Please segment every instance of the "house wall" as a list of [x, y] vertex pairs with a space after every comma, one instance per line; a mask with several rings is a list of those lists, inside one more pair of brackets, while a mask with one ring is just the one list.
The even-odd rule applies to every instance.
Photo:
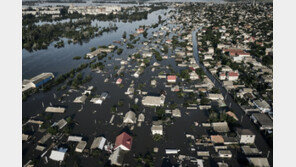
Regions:
[[49, 77], [45, 79], [40, 82], [39, 81], [36, 85], [35, 83], [35, 86], [38, 87], [48, 82], [48, 81], [52, 79], [51, 75], [50, 77]]

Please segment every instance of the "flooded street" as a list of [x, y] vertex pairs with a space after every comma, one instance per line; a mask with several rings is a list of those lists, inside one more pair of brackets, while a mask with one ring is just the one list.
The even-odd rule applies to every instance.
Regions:
[[[148, 14], [147, 19], [133, 22], [91, 20], [91, 26], [108, 27], [111, 23], [119, 28], [115, 31], [105, 32], [101, 35], [79, 44], [68, 44], [68, 39], [62, 38], [66, 46], [59, 48], [54, 47], [56, 41], [50, 44], [49, 49], [29, 52], [23, 48], [22, 53], [22, 79], [28, 79], [45, 72], [50, 72], [54, 74], [55, 85], [47, 91], [43, 90], [43, 84], [39, 91], [29, 96], [22, 103], [23, 131], [34, 137], [27, 142], [23, 142], [22, 155], [24, 164], [33, 159], [39, 159], [39, 163], [48, 166], [104, 166], [105, 158], [110, 156], [112, 148], [117, 136], [126, 131], [132, 138], [132, 148], [124, 156], [124, 163], [130, 166], [137, 166], [142, 161], [141, 157], [152, 154], [153, 166], [173, 166], [196, 163], [198, 159], [203, 161], [204, 166], [218, 166], [218, 162], [225, 162], [231, 166], [240, 166], [241, 151], [235, 128], [240, 127], [252, 130], [256, 136], [255, 143], [265, 157], [268, 153], [270, 164], [273, 158], [270, 148], [259, 131], [240, 107], [221, 84], [204, 66], [199, 60], [198, 42], [196, 35], [203, 27], [201, 12], [171, 6], [167, 9], [163, 8]], [[61, 128], [45, 143], [41, 144], [49, 150], [56, 150], [60, 147], [68, 148], [65, 159], [60, 162], [48, 160], [49, 152], [35, 150], [38, 140], [48, 132], [51, 127], [56, 127], [56, 122], [65, 119], [72, 129], [66, 132]], [[69, 135], [74, 136], [80, 136], [87, 144], [84, 151], [77, 153], [72, 143], [66, 140]], [[101, 150], [91, 148], [92, 143], [96, 137], [104, 137], [112, 147]], [[151, 129], [158, 122], [163, 126], [163, 134], [160, 139], [155, 138]], [[133, 111], [137, 120], [134, 124], [123, 123], [124, 117], [128, 111]], [[225, 143], [222, 136], [229, 140], [222, 149], [229, 151], [232, 157], [221, 157], [218, 147]], [[49, 107], [65, 107], [65, 113], [48, 113], [44, 110]], [[229, 131], [216, 131], [212, 123], [225, 123]], [[45, 124], [23, 126], [29, 120], [35, 118], [40, 119]], [[79, 75], [83, 78], [90, 75], [89, 81], [72, 84]], [[165, 98], [144, 104], [144, 99], [148, 96]], [[59, 77], [74, 69], [74, 74], [66, 76], [62, 82], [57, 81]], [[212, 140], [213, 136], [220, 136], [224, 141], [220, 143]], [[230, 121], [224, 112], [233, 111], [234, 115]], [[180, 150], [175, 154], [167, 154], [166, 149]], [[210, 114], [218, 112], [217, 120], [212, 120]], [[78, 97], [85, 97], [84, 101], [80, 103], [75, 102]], [[173, 115], [174, 109], [179, 109], [180, 116]], [[146, 119], [142, 122], [138, 120], [141, 113]], [[101, 104], [95, 104], [91, 99], [99, 99]], [[86, 68], [76, 70], [83, 64], [87, 64]], [[175, 77], [175, 81], [171, 82], [168, 77]], [[215, 95], [215, 98], [210, 99], [208, 94]], [[210, 155], [197, 155], [206, 152]], [[182, 156], [187, 157], [183, 164]], [[162, 100], [163, 105], [156, 106]], [[126, 31], [126, 39], [122, 36]], [[78, 55], [81, 59], [74, 60]], [[219, 94], [222, 98], [215, 99]], [[195, 19], [190, 12], [194, 12]], [[67, 22], [70, 20], [63, 20], [60, 22]], [[128, 92], [131, 87], [134, 91]], [[38, 25], [44, 24], [38, 21]], [[222, 112], [226, 118], [222, 118]], [[107, 96], [102, 98], [103, 93]], [[47, 22], [45, 24], [56, 24]], [[92, 154], [96, 151], [97, 155]]]
[[[52, 118], [52, 122], [70, 116], [79, 123], [73, 130], [73, 134], [87, 136], [87, 147], [89, 147], [94, 137], [101, 135], [105, 136], [109, 141], [114, 142], [117, 135], [127, 128], [120, 127], [124, 114], [129, 111], [130, 105], [135, 104], [134, 98], [142, 99], [142, 95], [137, 95], [132, 99], [128, 98], [124, 93], [127, 89], [133, 80], [135, 85], [143, 84], [150, 85], [151, 75], [156, 75], [162, 71], [168, 71], [165, 66], [170, 64], [176, 72], [183, 68], [177, 67], [175, 61], [171, 58], [172, 50], [169, 51], [168, 59], [160, 62], [161, 66], [151, 73], [152, 66], [147, 67], [144, 73], [137, 79], [131, 76], [135, 64], [131, 64], [125, 71], [123, 79], [123, 89], [115, 85], [115, 78], [111, 78], [109, 82], [105, 83], [104, 79], [114, 72], [114, 65], [120, 66], [120, 60], [126, 60], [129, 55], [144, 46], [142, 45], [135, 45], [135, 49], [126, 49], [126, 46], [116, 45], [125, 49], [121, 55], [114, 55], [110, 61], [107, 57], [103, 59], [107, 73], [96, 74], [87, 69], [83, 70], [83, 74], [91, 73], [93, 79], [84, 86], [92, 85], [96, 88], [92, 93], [100, 95], [103, 92], [109, 92], [109, 97], [100, 105], [93, 104], [88, 101], [84, 104], [76, 104], [72, 101], [83, 92], [82, 90], [72, 93], [68, 96], [63, 98], [63, 103], [54, 98], [54, 92], [58, 98], [68, 91], [58, 91], [54, 88], [47, 92], [34, 94], [27, 101], [23, 102], [23, 117], [30, 117], [44, 112], [46, 106], [65, 106], [67, 111], [63, 114], [54, 114]], [[148, 15], [148, 19], [131, 23], [115, 22], [119, 29], [115, 32], [106, 33], [102, 36], [92, 39], [88, 42], [82, 45], [76, 44], [66, 44], [64, 48], [56, 49], [52, 43], [47, 50], [41, 50], [30, 53], [23, 49], [23, 78], [29, 78], [43, 72], [52, 72], [56, 75], [62, 74], [78, 66], [82, 63], [91, 61], [83, 59], [77, 61], [72, 59], [75, 56], [82, 56], [87, 53], [92, 46], [105, 45], [113, 44], [113, 41], [120, 39], [125, 30], [128, 34], [134, 33], [136, 28], [142, 25], [150, 25], [157, 22], [159, 14], [165, 19], [164, 13], [172, 9], [166, 10], [159, 10]], [[196, 136], [206, 135], [207, 133], [205, 129], [201, 127], [194, 127], [192, 122], [206, 122], [208, 118], [206, 111], [194, 110], [188, 110], [180, 106], [178, 107], [182, 112], [182, 117], [174, 120], [172, 125], [165, 125], [165, 139], [158, 142], [152, 141], [151, 131], [152, 121], [155, 120], [154, 108], [144, 108], [141, 104], [136, 114], [145, 113], [145, 121], [141, 127], [135, 127], [131, 133], [135, 136], [133, 143], [133, 152], [145, 154], [147, 152], [152, 152], [151, 148], [158, 147], [159, 151], [156, 155], [155, 167], [162, 164], [164, 152], [166, 148], [177, 148], [181, 150], [179, 153], [195, 155], [190, 149], [188, 139], [186, 139], [185, 134], [192, 134]], [[168, 102], [178, 102], [178, 104], [182, 104], [183, 99], [178, 98], [170, 89], [165, 87], [165, 79], [157, 79], [157, 87], [148, 86], [141, 89], [153, 94], [157, 94], [162, 90], [166, 90]], [[31, 154], [38, 156], [29, 144], [23, 144], [23, 164], [31, 158]], [[111, 107], [123, 98], [124, 100], [124, 105], [118, 108], [118, 113], [123, 113], [122, 116], [116, 114], [112, 126], [109, 122], [113, 114], [110, 111]], [[84, 166], [92, 166], [96, 161], [82, 160], [81, 164]], [[152, 32], [157, 32], [160, 26], [156, 28], [150, 28], [148, 31], [148, 38], [152, 36]], [[131, 154], [127, 154], [125, 158], [127, 163], [132, 163], [133, 158]], [[93, 24], [106, 25], [108, 22], [97, 22]], [[153, 57], [150, 64], [152, 65], [156, 61]], [[169, 37], [174, 35], [172, 32]], [[142, 36], [140, 41], [144, 40]]]

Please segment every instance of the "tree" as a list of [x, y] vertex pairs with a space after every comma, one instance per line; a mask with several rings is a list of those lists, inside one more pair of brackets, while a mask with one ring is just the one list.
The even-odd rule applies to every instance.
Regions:
[[122, 36], [123, 39], [126, 39], [126, 36], [127, 34], [125, 30]]
[[146, 30], [143, 32], [143, 37], [146, 38], [148, 34]]
[[204, 97], [203, 97], [200, 102], [202, 106], [203, 105], [206, 105], [210, 103], [210, 100], [208, 98]]
[[158, 19], [158, 24], [162, 23], [161, 22], [161, 16], [159, 14]]

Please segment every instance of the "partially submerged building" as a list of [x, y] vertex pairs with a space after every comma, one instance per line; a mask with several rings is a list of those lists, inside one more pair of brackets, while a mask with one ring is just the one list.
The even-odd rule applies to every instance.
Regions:
[[123, 119], [123, 123], [131, 124], [135, 124], [136, 122], [136, 114], [132, 111], [130, 111], [126, 113], [124, 118]]
[[32, 88], [36, 88], [41, 86], [49, 81], [54, 78], [54, 77], [53, 73], [42, 73], [28, 80], [23, 80], [22, 85], [22, 92], [24, 92]]
[[159, 135], [163, 135], [163, 125], [152, 125], [151, 129], [152, 135], [159, 134]]
[[159, 96], [144, 96], [142, 100], [142, 104], [146, 106], [159, 106], [157, 107], [161, 106], [164, 106], [165, 98], [165, 96], [163, 95]]
[[244, 129], [238, 128], [237, 131], [237, 135], [240, 142], [240, 143], [245, 144], [253, 144], [255, 142], [255, 138], [256, 136], [252, 131], [248, 129]]
[[124, 150], [120, 148], [117, 149], [110, 155], [109, 160], [111, 161], [111, 165], [122, 166], [124, 158], [124, 154], [125, 154]]
[[90, 148], [90, 149], [94, 149], [98, 148], [102, 150], [103, 150], [104, 144], [105, 146], [106, 138], [102, 137], [96, 137], [93, 142]]
[[60, 148], [57, 150], [52, 150], [50, 155], [49, 158], [55, 161], [63, 161], [65, 156], [65, 154], [67, 150], [67, 148]]
[[58, 113], [64, 113], [65, 112], [65, 108], [63, 107], [47, 107], [45, 111], [45, 112]]
[[251, 115], [251, 119], [253, 120], [256, 125], [257, 123], [260, 128], [260, 130], [272, 130], [273, 128], [273, 122], [269, 116], [263, 113], [255, 113]]
[[229, 132], [229, 128], [227, 122], [215, 122], [211, 124], [214, 130], [214, 131], [224, 133], [225, 132]]
[[132, 146], [132, 137], [125, 132], [121, 133], [118, 137], [117, 135], [114, 149], [115, 150], [119, 148], [121, 148], [123, 150], [130, 151], [130, 150]]
[[76, 152], [82, 153], [85, 148], [87, 144], [87, 142], [85, 141], [80, 141], [77, 145], [75, 149]]

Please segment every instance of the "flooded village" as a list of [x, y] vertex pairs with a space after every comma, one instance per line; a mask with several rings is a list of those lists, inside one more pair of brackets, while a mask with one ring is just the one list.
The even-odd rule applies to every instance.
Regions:
[[[76, 29], [72, 38], [66, 34], [60, 34], [59, 38], [49, 43], [46, 49], [38, 44], [27, 45], [23, 50], [22, 116], [23, 166], [216, 166], [220, 167], [235, 166], [256, 166], [265, 167], [272, 166], [272, 133], [273, 128], [272, 113], [272, 61], [272, 28], [263, 28], [272, 22], [272, 4], [230, 3], [172, 3], [168, 2], [119, 7], [78, 7], [72, 6], [61, 9], [55, 7], [23, 9], [23, 15], [33, 15], [37, 20], [27, 26], [33, 29], [44, 24], [32, 26], [49, 15], [56, 21], [45, 23], [66, 27], [63, 29]], [[60, 23], [59, 17], [76, 17], [81, 14], [89, 22], [80, 26], [73, 25], [80, 21]], [[148, 15], [138, 20], [133, 20], [137, 12]], [[129, 14], [131, 20], [125, 21], [120, 17], [121, 13]], [[102, 31], [102, 27], [117, 27], [111, 31]], [[55, 11], [44, 14], [44, 10]], [[77, 36], [82, 35], [84, 39], [79, 40]], [[57, 11], [69, 13], [63, 15]], [[90, 28], [103, 26], [98, 29]], [[107, 20], [108, 16], [113, 19]], [[99, 31], [103, 32], [96, 36]]]

